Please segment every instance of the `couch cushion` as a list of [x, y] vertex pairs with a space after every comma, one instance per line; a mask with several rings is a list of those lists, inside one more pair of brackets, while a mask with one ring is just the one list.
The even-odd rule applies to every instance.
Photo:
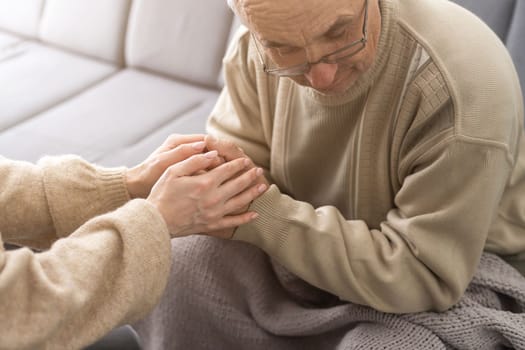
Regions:
[[23, 39], [17, 36], [10, 34], [9, 33], [0, 31], [0, 62], [2, 61], [2, 57], [6, 55], [5, 51], [8, 50], [12, 50], [9, 48], [15, 45], [13, 44], [15, 44], [22, 41]]
[[221, 67], [221, 60], [226, 48], [232, 20], [232, 14], [225, 1], [221, 0], [210, 1], [206, 0], [180, 1], [166, 0], [134, 0], [132, 8], [127, 38], [126, 55], [127, 65], [143, 68], [179, 79], [207, 86], [216, 87]]
[[37, 33], [44, 0], [0, 0], [0, 28], [29, 37], [36, 37]]
[[[131, 69], [127, 69], [70, 100], [15, 127], [0, 134], [0, 148], [5, 157], [31, 161], [35, 161], [44, 154], [54, 154], [73, 153], [83, 156], [88, 160], [104, 164], [133, 165], [142, 160], [162, 142], [166, 135], [173, 132], [204, 132], [205, 120], [218, 96], [218, 92], [197, 88]], [[20, 142], [20, 140], [31, 140], [31, 142]], [[9, 147], [13, 144], [18, 147]]]
[[81, 53], [113, 62], [123, 65], [124, 53], [124, 45], [125, 33], [131, 0], [46, 0], [40, 31], [41, 40]]
[[64, 100], [107, 77], [117, 69], [113, 66], [47, 47], [31, 42], [25, 42], [15, 48], [9, 57], [0, 62], [0, 80], [2, 84], [0, 91], [0, 131], [20, 122]]
[[203, 99], [201, 103], [194, 105], [193, 108], [186, 110], [171, 121], [134, 144], [127, 145], [126, 147], [118, 149], [105, 155], [97, 160], [98, 163], [108, 166], [132, 166], [140, 163], [172, 133], [185, 134], [202, 134], [206, 133], [205, 127], [206, 121], [210, 113], [216, 102], [217, 96], [213, 96]]

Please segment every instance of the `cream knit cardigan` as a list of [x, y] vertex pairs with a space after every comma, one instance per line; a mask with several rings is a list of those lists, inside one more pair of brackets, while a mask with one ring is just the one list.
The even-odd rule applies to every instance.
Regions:
[[0, 349], [76, 349], [88, 345], [116, 326], [137, 320], [153, 307], [160, 297], [167, 281], [171, 259], [169, 235], [166, 225], [156, 209], [144, 200], [130, 200], [124, 181], [124, 169], [104, 169], [93, 166], [76, 157], [44, 158], [37, 165], [0, 159], [0, 241], [20, 244], [44, 250], [38, 254], [29, 248], [7, 251], [0, 244]]

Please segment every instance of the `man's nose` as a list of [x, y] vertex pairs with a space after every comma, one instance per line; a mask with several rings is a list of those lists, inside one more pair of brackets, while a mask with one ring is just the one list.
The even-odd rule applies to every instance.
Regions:
[[334, 81], [338, 67], [338, 64], [332, 64], [320, 62], [321, 63], [312, 64], [309, 71], [304, 74], [306, 78], [309, 82], [312, 88], [321, 90], [329, 88]]

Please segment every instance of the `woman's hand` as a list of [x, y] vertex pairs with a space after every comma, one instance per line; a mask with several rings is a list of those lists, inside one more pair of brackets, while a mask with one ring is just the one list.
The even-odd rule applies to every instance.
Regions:
[[[205, 135], [181, 135], [173, 134], [166, 139], [161, 146], [154, 151], [147, 159], [140, 164], [130, 169], [126, 173], [126, 182], [129, 194], [131, 198], [146, 198], [149, 194], [153, 186], [168, 167], [172, 165], [204, 151], [205, 147], [204, 139]], [[215, 159], [215, 165], [219, 164], [220, 159]]]
[[[220, 238], [230, 238], [234, 228], [256, 218], [257, 214], [253, 212], [242, 212], [250, 203], [267, 189], [267, 185], [261, 183], [262, 169], [253, 167], [248, 169], [251, 163], [247, 158], [240, 158], [224, 163], [213, 168], [214, 164], [220, 164], [222, 160], [218, 155], [217, 151], [212, 151], [205, 154], [194, 155], [169, 167], [153, 187], [147, 200], [157, 207], [164, 219], [172, 236], [177, 237], [200, 233], [207, 233]], [[214, 168], [208, 171], [203, 170]]]

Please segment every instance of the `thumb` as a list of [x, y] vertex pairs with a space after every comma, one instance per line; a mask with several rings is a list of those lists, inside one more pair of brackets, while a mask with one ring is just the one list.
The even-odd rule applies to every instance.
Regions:
[[182, 144], [174, 148], [159, 154], [158, 157], [164, 164], [169, 165], [175, 164], [184, 160], [192, 156], [193, 155], [202, 153], [205, 147], [205, 141], [201, 141], [199, 142], [184, 144]]

